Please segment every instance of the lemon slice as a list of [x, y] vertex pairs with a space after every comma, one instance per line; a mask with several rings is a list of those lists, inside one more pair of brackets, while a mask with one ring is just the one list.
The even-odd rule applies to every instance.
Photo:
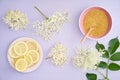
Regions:
[[38, 47], [36, 42], [31, 40], [27, 41], [26, 43], [28, 46], [28, 50], [38, 50]]
[[39, 61], [40, 57], [39, 53], [38, 52], [34, 50], [31, 50], [27, 53], [30, 55], [31, 55], [33, 62], [33, 63], [37, 63]]
[[27, 61], [24, 59], [18, 59], [15, 64], [15, 69], [18, 71], [22, 72], [26, 70], [27, 68]]
[[25, 55], [28, 49], [28, 47], [26, 43], [22, 41], [18, 41], [20, 42], [16, 42], [14, 46], [14, 50], [16, 54], [22, 56], [20, 55]]
[[29, 68], [33, 63], [32, 57], [28, 54], [24, 56], [24, 60], [25, 58], [26, 60]]
[[33, 71], [38, 68], [41, 63], [42, 59], [42, 55], [43, 55], [41, 47], [35, 40], [31, 38], [28, 38], [24, 37], [26, 38], [21, 38], [17, 39], [13, 42], [12, 43], [9, 48], [8, 51], [8, 55], [7, 53], [8, 59], [8, 60], [11, 66], [16, 70], [20, 72], [23, 72], [24, 73]]
[[13, 58], [18, 58], [20, 56], [16, 54], [14, 50], [13, 46], [10, 46], [9, 50], [8, 51], [10, 57]]

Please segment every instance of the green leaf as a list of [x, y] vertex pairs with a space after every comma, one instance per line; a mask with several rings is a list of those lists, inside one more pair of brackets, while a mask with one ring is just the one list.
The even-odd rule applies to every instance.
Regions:
[[107, 50], [104, 50], [104, 54], [102, 56], [105, 58], [109, 58], [109, 54]]
[[110, 54], [112, 54], [116, 51], [120, 44], [118, 38], [113, 38], [115, 39], [111, 39], [109, 42], [109, 45], [108, 50]]
[[97, 75], [92, 73], [88, 73], [86, 74], [87, 80], [97, 80]]
[[110, 63], [108, 67], [109, 69], [109, 70], [113, 71], [117, 71], [120, 70], [120, 65], [119, 65], [115, 63]]
[[98, 66], [99, 67], [104, 69], [107, 68], [107, 63], [103, 61], [101, 61]]
[[120, 52], [118, 52], [114, 53], [111, 57], [110, 60], [115, 61], [120, 61]]
[[105, 49], [105, 48], [103, 44], [99, 44], [97, 41], [95, 48], [96, 46], [96, 48], [98, 51], [101, 50]]

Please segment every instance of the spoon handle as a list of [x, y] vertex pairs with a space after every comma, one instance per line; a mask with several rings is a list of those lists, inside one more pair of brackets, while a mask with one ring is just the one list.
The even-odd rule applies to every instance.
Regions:
[[89, 30], [83, 38], [82, 38], [80, 43], [83, 43], [89, 35], [93, 29], [94, 28], [90, 28]]

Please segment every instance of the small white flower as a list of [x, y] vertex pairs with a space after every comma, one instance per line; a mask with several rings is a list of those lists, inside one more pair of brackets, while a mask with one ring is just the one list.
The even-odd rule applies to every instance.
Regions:
[[61, 27], [60, 26], [64, 24], [68, 19], [68, 12], [65, 11], [65, 12], [60, 11], [62, 12], [59, 11], [57, 12], [56, 12], [50, 17], [49, 18], [42, 21], [38, 21], [33, 24], [33, 27], [36, 28], [36, 33], [42, 37], [43, 39], [47, 40], [51, 39], [52, 36], [56, 33], [60, 31]]
[[75, 66], [84, 68], [85, 70], [89, 69], [93, 70], [97, 68], [96, 64], [97, 66], [98, 62], [99, 64], [102, 59], [102, 56], [103, 52], [99, 52], [97, 51], [99, 50], [95, 49], [81, 48], [83, 49], [78, 49], [76, 52], [76, 54], [73, 58], [73, 62]]
[[3, 18], [4, 22], [8, 24], [10, 28], [16, 30], [25, 29], [27, 24], [28, 24], [28, 20], [24, 13], [23, 13], [18, 10], [13, 10], [15, 11], [12, 10], [7, 12], [5, 17]]
[[62, 44], [60, 43], [59, 43], [55, 44], [55, 45], [51, 50], [48, 56], [48, 58], [50, 58], [52, 63], [58, 66], [61, 66], [66, 63], [67, 59], [67, 52], [68, 52], [66, 47]]

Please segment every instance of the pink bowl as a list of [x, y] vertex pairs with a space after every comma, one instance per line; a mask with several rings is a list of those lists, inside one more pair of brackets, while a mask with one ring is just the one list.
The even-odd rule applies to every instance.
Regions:
[[99, 39], [105, 36], [110, 32], [112, 24], [112, 19], [110, 15], [104, 8], [98, 7], [90, 7], [86, 9], [81, 13], [79, 20], [79, 27], [83, 35], [85, 35], [87, 33], [85, 32], [83, 26], [84, 28], [83, 23], [83, 21], [86, 14], [90, 11], [94, 9], [98, 9], [104, 11], [108, 18], [108, 29], [104, 35], [98, 37], [94, 36], [96, 37], [92, 36], [88, 36], [88, 38], [96, 40], [97, 39]]

